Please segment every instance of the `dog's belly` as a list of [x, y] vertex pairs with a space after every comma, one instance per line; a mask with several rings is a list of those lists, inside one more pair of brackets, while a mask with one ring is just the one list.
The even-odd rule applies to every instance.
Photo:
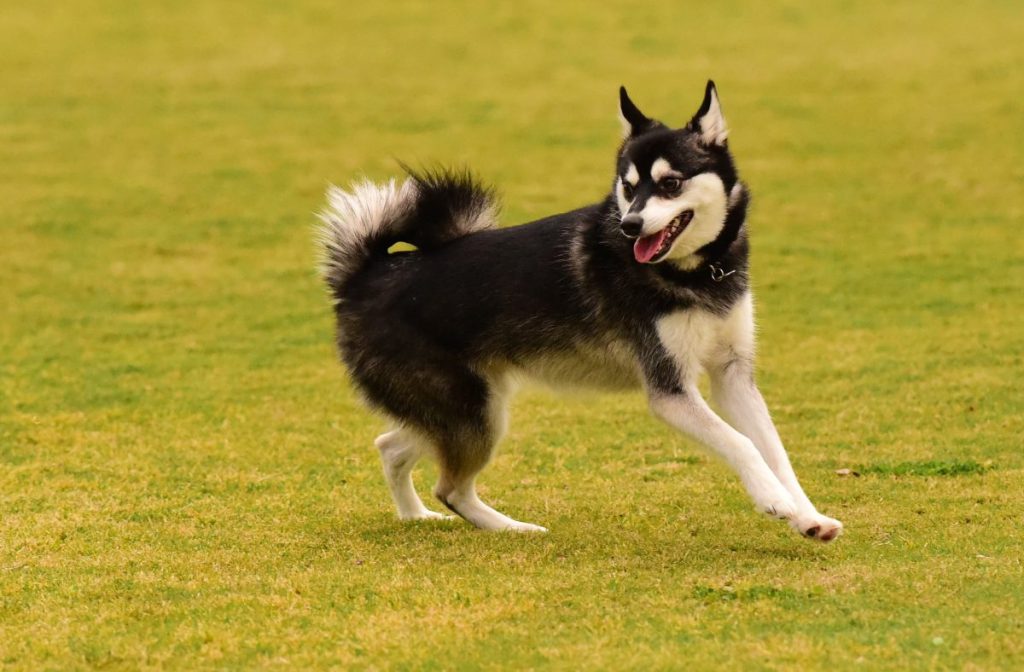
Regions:
[[626, 348], [613, 343], [604, 346], [594, 345], [579, 346], [570, 351], [545, 353], [527, 361], [517, 370], [525, 377], [555, 389], [570, 390], [590, 389], [613, 390], [635, 389], [639, 384], [639, 375], [635, 361]]

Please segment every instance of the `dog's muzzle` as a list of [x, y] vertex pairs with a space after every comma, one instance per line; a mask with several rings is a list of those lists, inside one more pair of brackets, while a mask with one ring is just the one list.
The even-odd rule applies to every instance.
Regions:
[[643, 225], [643, 217], [638, 214], [627, 214], [621, 221], [620, 225], [622, 233], [629, 238], [636, 238], [640, 235]]

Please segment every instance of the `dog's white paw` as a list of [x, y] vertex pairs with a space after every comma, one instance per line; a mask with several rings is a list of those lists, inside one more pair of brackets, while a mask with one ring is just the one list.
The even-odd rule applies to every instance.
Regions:
[[790, 525], [803, 536], [827, 543], [837, 538], [843, 532], [843, 524], [839, 521], [816, 512], [809, 515], [795, 517], [790, 519]]
[[783, 497], [760, 503], [756, 506], [760, 511], [772, 517], [784, 520], [791, 520], [797, 515], [797, 509], [796, 505], [792, 499], [788, 497]]

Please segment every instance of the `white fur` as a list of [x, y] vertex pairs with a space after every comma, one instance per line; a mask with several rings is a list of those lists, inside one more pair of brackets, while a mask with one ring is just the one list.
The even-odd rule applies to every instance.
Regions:
[[536, 525], [515, 520], [485, 504], [478, 496], [475, 490], [475, 482], [471, 480], [461, 484], [446, 496], [450, 506], [457, 510], [462, 517], [479, 529], [521, 532], [548, 532], [546, 528]]
[[556, 391], [567, 392], [598, 389], [613, 391], [635, 389], [641, 377], [634, 354], [624, 342], [611, 341], [603, 344], [578, 342], [572, 350], [556, 353], [551, 353], [524, 361], [521, 368], [515, 372], [528, 381], [539, 383]]
[[699, 441], [727, 463], [737, 474], [757, 508], [767, 514], [789, 520], [796, 516], [797, 508], [791, 496], [771, 471], [751, 441], [730, 426], [713, 412], [701, 396], [697, 385], [690, 385], [682, 395], [654, 396], [650, 401], [652, 412], [669, 425]]
[[388, 487], [396, 506], [399, 518], [403, 520], [432, 519], [442, 519], [448, 516], [427, 509], [416, 492], [411, 477], [412, 469], [423, 455], [424, 451], [421, 447], [419, 439], [408, 430], [396, 429], [379, 436], [374, 442], [380, 452], [383, 469]]
[[688, 309], [671, 313], [660, 319], [656, 325], [659, 338], [665, 350], [672, 355], [684, 376], [695, 377], [700, 375], [718, 343], [723, 319], [708, 312], [695, 309]]
[[728, 137], [729, 131], [726, 121], [723, 115], [718, 95], [716, 89], [711, 89], [711, 102], [708, 110], [699, 120], [702, 139], [706, 144], [715, 144], [720, 145], [724, 144]]
[[651, 169], [651, 178], [656, 183], [665, 177], [668, 176], [682, 177], [682, 174], [672, 168], [671, 164], [663, 158], [658, 158], [653, 163]]
[[396, 219], [413, 204], [416, 194], [416, 183], [410, 179], [397, 188], [395, 179], [391, 179], [387, 182], [379, 185], [367, 180], [354, 184], [350, 191], [343, 190], [334, 185], [330, 185], [327, 192], [328, 209], [320, 215], [330, 242], [336, 238], [345, 239], [351, 237], [365, 238], [384, 222]]
[[632, 201], [626, 199], [623, 185], [623, 181], [620, 177], [616, 184], [615, 194], [620, 213], [627, 213]]
[[621, 105], [617, 109], [617, 115], [620, 123], [622, 138], [629, 138], [632, 134], [633, 129], [631, 123], [626, 118], [622, 112]]
[[631, 162], [625, 175], [619, 178], [616, 183], [615, 193], [620, 212], [625, 213], [627, 212], [632, 201], [625, 196], [624, 183], [628, 183], [634, 187], [639, 183], [640, 175], [635, 165]]
[[747, 292], [733, 307], [721, 322], [718, 341], [718, 347], [711, 355], [710, 363], [716, 365], [734, 359], [753, 361], [756, 349], [756, 329], [753, 296], [752, 292]]
[[401, 221], [414, 205], [417, 189], [416, 182], [409, 178], [398, 188], [394, 179], [380, 185], [367, 181], [355, 184], [349, 192], [332, 185], [327, 190], [328, 208], [317, 216], [323, 224], [318, 231], [321, 252], [320, 271], [330, 284], [339, 284], [357, 262], [367, 238], [379, 229]]

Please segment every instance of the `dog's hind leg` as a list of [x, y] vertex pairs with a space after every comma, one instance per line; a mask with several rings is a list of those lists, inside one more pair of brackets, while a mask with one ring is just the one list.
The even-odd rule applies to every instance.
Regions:
[[404, 429], [397, 429], [381, 435], [374, 442], [380, 452], [385, 478], [401, 520], [440, 519], [448, 517], [427, 509], [416, 492], [411, 477], [411, 471], [423, 454], [423, 450], [416, 438]]
[[437, 443], [441, 474], [434, 491], [437, 498], [451, 510], [478, 528], [488, 530], [505, 530], [523, 532], [547, 532], [546, 528], [512, 519], [482, 502], [476, 492], [475, 483], [476, 477], [489, 461], [495, 446], [503, 434], [507, 424], [507, 387], [503, 381], [494, 381], [489, 387], [486, 408], [475, 421], [467, 421], [438, 437]]
[[458, 471], [442, 467], [442, 473], [435, 490], [436, 496], [451, 510], [478, 528], [486, 530], [504, 530], [522, 532], [547, 532], [546, 528], [536, 525], [515, 520], [485, 504], [477, 495], [475, 487], [475, 479], [479, 470], [467, 469], [465, 463]]

